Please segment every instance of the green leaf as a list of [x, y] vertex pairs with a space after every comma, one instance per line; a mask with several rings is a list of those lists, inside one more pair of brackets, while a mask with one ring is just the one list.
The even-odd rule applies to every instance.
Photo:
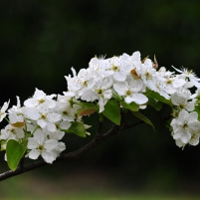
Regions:
[[150, 105], [155, 109], [158, 111], [160, 111], [162, 107], [162, 102], [159, 101], [154, 99], [155, 98], [149, 98], [148, 103]]
[[149, 90], [146, 94], [146, 95], [148, 98], [152, 98], [157, 100], [163, 103], [167, 104], [171, 106], [172, 104], [170, 100], [166, 99], [158, 93], [153, 91], [151, 91]]
[[105, 108], [103, 112], [102, 113], [103, 115], [113, 122], [118, 125], [120, 125], [121, 119], [120, 107], [119, 103], [115, 100], [109, 100], [105, 106]]
[[83, 123], [81, 122], [72, 122], [70, 128], [67, 130], [62, 130], [65, 131], [67, 133], [73, 133], [81, 137], [86, 137], [86, 131]]
[[81, 116], [90, 115], [97, 111], [98, 111], [98, 106], [92, 103], [84, 102], [82, 102], [79, 104], [81, 107], [77, 112], [78, 115]]
[[152, 126], [153, 130], [155, 130], [153, 123], [149, 120], [151, 119], [149, 119], [140, 112], [132, 112], [134, 116], [135, 116], [146, 123], [147, 124], [151, 126]]
[[12, 140], [9, 140], [7, 144], [6, 151], [7, 160], [9, 168], [13, 170], [14, 171], [15, 171], [18, 165], [20, 160], [23, 156], [27, 148], [28, 140], [26, 140], [23, 144], [19, 144], [16, 140], [10, 139]]
[[125, 103], [126, 102], [121, 102], [122, 106], [127, 109], [131, 111], [136, 112], [139, 110], [139, 105], [134, 102], [133, 102], [129, 104]]
[[200, 122], [200, 108], [199, 107], [195, 107], [195, 108], [194, 112], [195, 110], [198, 114], [198, 119]]

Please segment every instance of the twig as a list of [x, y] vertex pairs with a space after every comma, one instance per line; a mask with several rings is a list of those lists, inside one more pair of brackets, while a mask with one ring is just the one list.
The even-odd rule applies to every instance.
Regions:
[[[122, 125], [118, 126], [114, 125], [109, 131], [104, 134], [94, 138], [93, 140], [84, 146], [75, 151], [62, 154], [58, 157], [56, 161], [58, 161], [66, 159], [71, 159], [78, 158], [83, 154], [92, 148], [93, 148], [99, 144], [106, 140], [110, 137], [114, 135], [118, 134], [123, 130], [125, 130], [134, 126], [136, 126], [140, 124], [141, 123], [135, 123], [135, 124], [127, 126]], [[21, 166], [18, 166], [16, 170], [14, 171], [10, 170], [0, 174], [0, 181], [4, 180], [17, 175], [24, 173], [29, 171], [49, 164], [44, 161], [45, 160], [38, 160], [40, 161], [33, 162], [33, 163]], [[99, 126], [97, 133], [99, 135], [102, 129], [102, 124], [100, 121]]]

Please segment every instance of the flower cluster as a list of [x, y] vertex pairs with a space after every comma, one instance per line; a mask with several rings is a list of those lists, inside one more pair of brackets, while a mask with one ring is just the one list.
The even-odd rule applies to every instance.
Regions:
[[[124, 54], [107, 59], [94, 57], [89, 63], [88, 68], [82, 69], [77, 73], [73, 67], [72, 70], [73, 76], [69, 75], [65, 77], [67, 81], [68, 90], [61, 95], [46, 95], [43, 91], [36, 89], [34, 95], [30, 98], [24, 101], [22, 106], [20, 102], [19, 97], [17, 97], [17, 104], [8, 109], [9, 101], [4, 103], [0, 112], [0, 121], [6, 118], [9, 123], [6, 127], [2, 129], [0, 135], [1, 149], [6, 150], [9, 141], [14, 140], [21, 144], [28, 140], [27, 144], [25, 156], [31, 159], [37, 159], [40, 155], [48, 163], [52, 163], [66, 147], [62, 140], [66, 132], [71, 132], [76, 133], [77, 129], [73, 126], [81, 126], [81, 131], [89, 127], [83, 123], [82, 115], [87, 114], [91, 114], [94, 112], [104, 113], [106, 105], [111, 99], [118, 102], [120, 108], [129, 109], [133, 112], [139, 113], [141, 109], [146, 109], [148, 105], [151, 101], [165, 103], [171, 106], [173, 115], [171, 123], [173, 137], [178, 147], [184, 147], [186, 144], [195, 145], [199, 144], [200, 130], [200, 123], [198, 119], [198, 105], [200, 97], [200, 85], [199, 80], [193, 72], [185, 70], [182, 71], [173, 67], [178, 74], [163, 67], [159, 68], [156, 59], [153, 61], [147, 57], [142, 60], [139, 52], [134, 52], [132, 55]], [[93, 107], [88, 110], [84, 108], [85, 103], [92, 103]], [[193, 95], [190, 89], [196, 87], [196, 91]], [[79, 111], [85, 109], [83, 113]], [[131, 106], [135, 105], [134, 110]]]
[[[188, 71], [185, 69], [182, 71], [173, 67], [180, 74], [175, 74], [175, 72], [169, 71], [164, 67], [162, 67], [158, 70], [156, 69], [157, 63], [152, 61], [148, 58], [141, 60], [140, 52], [134, 52], [131, 56], [124, 53], [123, 55], [106, 59], [102, 58], [92, 58], [87, 69], [81, 69], [78, 74], [72, 69], [74, 76], [66, 76], [68, 84], [68, 90], [67, 95], [72, 95], [77, 99], [89, 102], [97, 101], [99, 106], [99, 112], [103, 111], [105, 106], [109, 99], [115, 98], [128, 104], [133, 102], [139, 105], [139, 109], [145, 109], [148, 103], [148, 98], [147, 91], [153, 91], [157, 93], [161, 96], [170, 101], [174, 114], [174, 118], [171, 123], [172, 129], [173, 129], [172, 134], [178, 146], [182, 147], [189, 143], [189, 144], [194, 145], [198, 144], [200, 133], [200, 123], [198, 120], [198, 114], [194, 111], [196, 106], [198, 106], [197, 102], [200, 92], [200, 85], [199, 80], [192, 71]], [[198, 88], [195, 94], [191, 94], [190, 89], [194, 87]], [[190, 119], [191, 123], [188, 124], [186, 115]], [[185, 117], [180, 117], [184, 114]]]
[[[28, 139], [27, 152], [26, 156], [32, 159], [37, 159], [41, 155], [47, 163], [52, 163], [59, 155], [65, 148], [65, 144], [59, 140], [61, 140], [65, 134], [64, 130], [68, 129], [71, 125], [71, 122], [75, 120], [75, 115], [76, 109], [70, 103], [70, 99], [65, 96], [58, 95], [55, 101], [56, 95], [46, 95], [43, 91], [36, 89], [36, 90], [32, 98], [30, 98], [25, 101], [22, 107], [20, 103], [19, 97], [17, 97], [17, 105], [9, 109], [7, 113], [9, 121], [9, 124], [5, 128], [1, 130], [0, 141], [1, 139], [1, 150], [6, 149], [7, 143], [10, 139], [13, 139], [20, 142], [24, 140], [24, 139]], [[8, 107], [9, 102], [5, 103], [1, 110], [1, 121], [6, 115], [5, 111]]]

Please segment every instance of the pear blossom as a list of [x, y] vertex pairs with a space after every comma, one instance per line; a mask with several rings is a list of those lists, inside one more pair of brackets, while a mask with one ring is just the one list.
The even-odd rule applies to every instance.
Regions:
[[128, 104], [132, 102], [134, 102], [140, 105], [147, 103], [148, 99], [145, 95], [140, 92], [143, 87], [143, 82], [140, 80], [135, 80], [131, 77], [130, 76], [127, 82], [119, 82], [115, 84], [113, 86], [115, 90], [119, 95], [124, 97], [125, 102]]
[[[127, 104], [136, 103], [140, 109], [146, 109], [148, 105], [155, 106], [152, 104], [158, 102], [160, 97], [153, 99], [155, 93], [151, 96], [149, 92], [153, 91], [159, 94], [170, 103], [174, 117], [171, 121], [172, 132], [172, 136], [175, 142], [178, 147], [183, 147], [188, 144], [194, 146], [199, 143], [200, 133], [200, 123], [198, 114], [200, 99], [200, 79], [196, 76], [194, 72], [186, 69], [180, 70], [173, 67], [179, 74], [162, 67], [158, 69], [158, 65], [156, 60], [153, 61], [147, 57], [142, 60], [140, 52], [136, 51], [131, 55], [124, 53], [122, 55], [109, 58], [103, 57], [95, 57], [91, 59], [87, 68], [81, 68], [78, 72], [72, 67], [72, 75], [65, 76], [67, 83], [67, 88], [62, 95], [52, 94], [48, 95], [43, 91], [36, 88], [33, 96], [27, 99], [21, 104], [19, 97], [17, 95], [17, 104], [8, 109], [10, 101], [4, 103], [0, 110], [0, 122], [7, 116], [8, 124], [0, 132], [0, 141], [2, 150], [6, 150], [7, 143], [11, 138], [21, 144], [28, 139], [28, 143], [26, 152], [26, 156], [33, 160], [38, 159], [40, 155], [46, 163], [53, 163], [56, 159], [66, 148], [66, 144], [62, 141], [66, 133], [75, 123], [72, 122], [81, 122], [87, 136], [92, 134], [88, 130], [91, 126], [84, 123], [84, 117], [79, 112], [85, 102], [90, 102], [95, 105], [96, 112], [103, 113], [106, 103], [111, 99], [119, 101], [119, 105]], [[197, 90], [193, 92], [194, 85]]]
[[24, 103], [25, 106], [28, 107], [33, 108], [31, 107], [36, 107], [42, 104], [47, 103], [49, 104], [47, 105], [51, 108], [54, 108], [55, 106], [55, 101], [52, 99], [57, 96], [54, 94], [50, 95], [46, 95], [43, 91], [36, 88], [35, 92], [32, 98], [27, 99]]
[[172, 66], [174, 69], [180, 73], [182, 73], [179, 75], [185, 79], [186, 78], [188, 78], [193, 85], [191, 86], [194, 86], [198, 88], [200, 87], [200, 82], [199, 84], [200, 79], [198, 78], [197, 77], [195, 73], [191, 70], [190, 71], [184, 68], [181, 70], [178, 69], [173, 66]]
[[173, 130], [172, 135], [175, 140], [178, 140], [177, 146], [183, 146], [187, 144], [188, 143], [197, 143], [194, 138], [198, 139], [199, 138], [200, 130], [200, 123], [198, 120], [198, 116], [197, 112], [194, 112], [188, 113], [185, 109], [181, 110], [178, 116], [178, 117], [173, 119], [170, 125], [172, 126]]
[[51, 163], [56, 159], [57, 155], [54, 151], [58, 146], [59, 143], [58, 140], [54, 139], [48, 139], [45, 135], [41, 129], [37, 129], [34, 134], [34, 136], [29, 138], [28, 140], [28, 144], [27, 148], [31, 150], [30, 151], [27, 155], [30, 159], [39, 159], [37, 158], [41, 155], [45, 162], [50, 163]]
[[98, 100], [99, 110], [99, 112], [102, 112], [104, 109], [104, 107], [108, 100], [111, 99], [112, 95], [112, 91], [111, 89], [112, 83], [113, 83], [111, 78], [106, 78], [101, 81], [96, 82], [92, 90], [86, 90], [82, 96], [81, 95], [81, 99], [86, 101], [89, 102], [93, 101]]
[[191, 92], [187, 89], [183, 88], [178, 90], [173, 94], [172, 93], [171, 99], [172, 103], [177, 106], [181, 109], [185, 109], [189, 111], [193, 111], [194, 109], [196, 100], [194, 99], [195, 98], [191, 99]]
[[18, 140], [24, 138], [25, 134], [23, 128], [25, 127], [17, 127], [13, 126], [10, 124], [8, 124], [5, 128], [1, 130], [0, 136], [0, 140], [3, 140], [7, 141], [11, 139], [13, 139], [17, 141], [20, 141]]
[[10, 101], [6, 102], [5, 101], [2, 107], [1, 106], [0, 115], [0, 122], [5, 118], [7, 114], [6, 115], [6, 111], [8, 108]]

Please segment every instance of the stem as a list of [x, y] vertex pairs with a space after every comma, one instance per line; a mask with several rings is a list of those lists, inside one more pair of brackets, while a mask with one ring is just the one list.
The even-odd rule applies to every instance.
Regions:
[[[114, 125], [113, 126], [110, 130], [102, 135], [101, 136], [102, 126], [102, 122], [99, 122], [99, 126], [97, 131], [97, 135], [94, 139], [84, 146], [74, 151], [65, 153], [60, 155], [57, 159], [56, 161], [59, 161], [67, 159], [74, 159], [78, 158], [83, 154], [109, 138], [110, 137], [114, 135], [118, 134], [122, 132], [122, 130], [126, 130], [133, 127], [138, 125], [142, 123], [136, 123], [130, 126], [121, 124], [120, 126]], [[41, 160], [25, 165], [23, 165], [23, 160], [21, 164], [22, 165], [19, 165], [15, 171], [10, 170], [0, 174], [0, 181], [4, 180], [17, 175], [24, 173], [29, 171], [49, 164], [44, 161], [45, 160]]]

